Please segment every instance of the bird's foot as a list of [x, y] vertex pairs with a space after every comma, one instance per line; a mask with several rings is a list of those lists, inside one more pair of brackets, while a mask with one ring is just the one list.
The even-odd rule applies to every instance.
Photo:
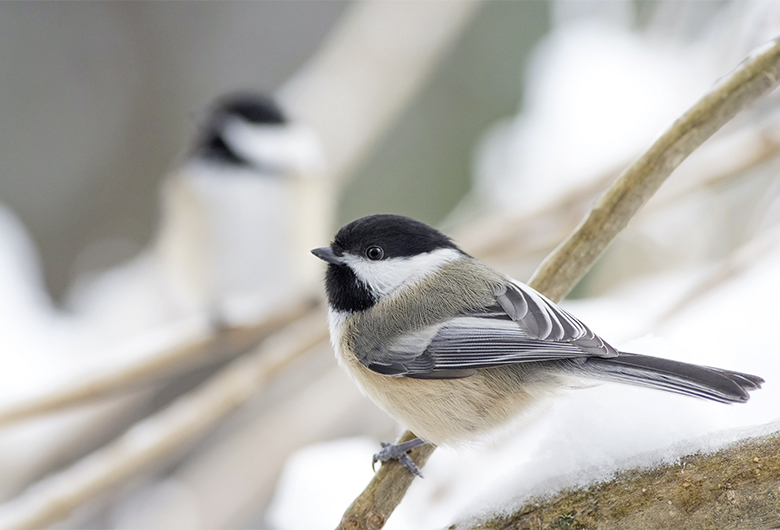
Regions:
[[419, 469], [406, 452], [426, 443], [419, 438], [415, 438], [406, 442], [398, 444], [392, 444], [388, 442], [381, 442], [382, 450], [373, 456], [372, 463], [372, 469], [377, 462], [385, 462], [389, 460], [396, 460], [413, 474], [422, 478], [423, 476]]

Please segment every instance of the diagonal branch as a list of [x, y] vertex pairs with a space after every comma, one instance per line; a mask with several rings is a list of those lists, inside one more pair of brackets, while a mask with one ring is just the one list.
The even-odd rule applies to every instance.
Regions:
[[529, 284], [557, 302], [564, 297], [587, 272], [613, 239], [628, 223], [642, 205], [649, 200], [675, 168], [688, 156], [741, 110], [776, 87], [780, 78], [780, 40], [773, 40], [753, 53], [682, 116], [638, 159], [628, 167], [598, 200], [584, 220], [567, 239], [546, 258], [534, 274]]
[[[780, 40], [776, 39], [756, 50], [664, 132], [648, 151], [627, 168], [600, 198], [576, 230], [544, 260], [532, 277], [529, 284], [556, 302], [561, 300], [587, 272], [613, 239], [628, 223], [641, 206], [654, 194], [669, 175], [684, 159], [741, 110], [776, 87], [780, 78]], [[344, 514], [338, 529], [381, 528], [405, 494], [413, 479], [412, 475], [397, 463], [392, 461], [385, 464]], [[431, 445], [424, 445], [410, 452], [410, 456], [420, 467], [435, 450]], [[401, 437], [402, 441], [414, 436], [408, 431]]]
[[0, 506], [0, 529], [41, 528], [62, 520], [74, 510], [102, 492], [171, 455], [178, 448], [185, 447], [246, 401], [271, 378], [291, 362], [323, 342], [327, 335], [324, 313], [318, 311], [289, 325], [268, 339], [253, 352], [232, 362], [195, 390], [185, 395], [166, 408], [139, 422], [118, 438], [68, 468], [39, 482], [15, 499]]
[[219, 357], [223, 358], [242, 353], [258, 343], [267, 335], [307, 314], [313, 307], [312, 300], [301, 300], [250, 326], [227, 328], [209, 336], [186, 343], [79, 380], [28, 399], [0, 407], [0, 426], [68, 408], [150, 383], [164, 376], [181, 372], [212, 360], [215, 352], [219, 352]]

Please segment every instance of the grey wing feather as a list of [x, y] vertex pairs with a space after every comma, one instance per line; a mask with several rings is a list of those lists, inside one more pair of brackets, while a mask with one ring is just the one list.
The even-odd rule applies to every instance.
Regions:
[[361, 352], [360, 361], [373, 370], [384, 375], [422, 377], [465, 377], [473, 374], [476, 369], [511, 364], [593, 356], [609, 358], [619, 355], [617, 350], [605, 342], [580, 321], [534, 290], [518, 282], [509, 281], [494, 290], [497, 303], [484, 307], [470, 315], [464, 315], [425, 329], [405, 334], [375, 351]]
[[497, 302], [510, 318], [518, 324], [527, 334], [529, 338], [549, 341], [574, 343], [585, 351], [594, 355], [606, 357], [613, 357], [618, 355], [618, 351], [598, 336], [580, 321], [545, 297], [531, 288], [518, 282], [513, 282], [499, 285], [494, 292]]
[[[406, 335], [400, 340], [393, 343], [382, 356], [382, 361], [369, 364], [370, 369], [386, 375], [420, 377], [465, 377], [471, 375], [478, 369], [518, 363], [554, 360], [590, 356], [574, 343], [554, 342], [531, 338], [513, 321], [479, 317], [458, 317], [437, 328], [430, 339], [431, 329]], [[418, 345], [427, 338], [427, 342], [423, 348]]]

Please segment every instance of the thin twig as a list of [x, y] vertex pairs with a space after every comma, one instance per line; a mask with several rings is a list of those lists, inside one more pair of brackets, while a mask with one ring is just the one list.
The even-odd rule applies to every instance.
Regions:
[[[649, 150], [623, 172], [598, 201], [575, 231], [545, 259], [528, 283], [554, 301], [560, 301], [586, 273], [612, 240], [678, 165], [694, 150], [741, 110], [776, 86], [780, 77], [780, 40], [773, 40], [752, 54], [681, 117], [651, 146]], [[396, 462], [391, 461], [384, 464], [377, 475], [346, 511], [338, 528], [381, 528], [404, 496], [414, 477]], [[409, 454], [420, 467], [433, 451], [432, 446], [422, 446]], [[400, 440], [409, 439], [413, 434], [407, 430]], [[394, 467], [397, 471], [383, 470]]]
[[[655, 319], [652, 325], [652, 329], [656, 329], [669, 321], [713, 291], [727, 281], [744, 272], [753, 265], [760, 263], [760, 259], [780, 247], [780, 230], [773, 230], [750, 241], [719, 262], [715, 268], [700, 281], [687, 290], [682, 296]], [[636, 336], [641, 336], [651, 332], [648, 329], [645, 333], [638, 332]]]
[[243, 352], [259, 342], [270, 333], [300, 318], [313, 308], [312, 300], [301, 300], [253, 325], [227, 328], [204, 338], [172, 348], [92, 376], [19, 402], [6, 405], [0, 408], [0, 426], [53, 412], [108, 396], [120, 393], [154, 381], [164, 376], [177, 373], [208, 361], [216, 351], [222, 359]]
[[186, 446], [251, 397], [263, 385], [289, 363], [323, 342], [327, 336], [324, 314], [319, 311], [288, 326], [268, 339], [256, 351], [234, 361], [210, 378], [207, 382], [161, 411], [139, 422], [115, 440], [64, 470], [35, 484], [19, 497], [0, 506], [0, 528], [17, 530], [44, 527], [65, 518], [75, 509], [102, 492]]
[[[519, 213], [503, 213], [493, 214], [471, 222], [459, 232], [458, 242], [474, 255], [484, 259], [516, 259], [547, 252], [573, 229], [602, 190], [619, 175], [620, 171], [616, 169], [593, 178], [585, 179], [583, 184], [530, 211]], [[780, 140], [770, 133], [776, 126], [776, 120], [772, 118], [761, 123], [741, 129], [698, 151], [695, 158], [689, 159], [687, 165], [679, 169], [675, 185], [662, 189], [644, 209], [645, 214], [659, 211], [707, 186], [713, 186], [732, 179], [743, 177], [748, 170], [768, 163], [780, 156]], [[724, 151], [732, 155], [724, 160]]]

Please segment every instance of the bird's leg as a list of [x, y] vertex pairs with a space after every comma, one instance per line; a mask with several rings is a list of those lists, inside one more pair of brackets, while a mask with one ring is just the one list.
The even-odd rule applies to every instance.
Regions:
[[423, 476], [419, 469], [407, 453], [410, 450], [425, 444], [426, 442], [419, 438], [414, 439], [398, 444], [392, 444], [388, 442], [381, 442], [382, 450], [373, 456], [372, 465], [373, 469], [375, 462], [385, 462], [389, 460], [396, 460], [406, 468], [413, 474], [422, 478]]

